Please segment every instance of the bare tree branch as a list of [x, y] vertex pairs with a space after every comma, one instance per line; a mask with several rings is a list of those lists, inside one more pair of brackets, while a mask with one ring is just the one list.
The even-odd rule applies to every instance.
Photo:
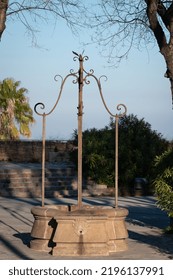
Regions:
[[5, 21], [12, 19], [19, 19], [33, 38], [38, 30], [34, 28], [37, 22], [38, 25], [42, 21], [47, 21], [50, 19], [54, 19], [54, 23], [56, 23], [58, 19], [62, 19], [66, 21], [66, 23], [72, 30], [77, 32], [77, 30], [81, 25], [80, 17], [82, 13], [84, 16], [85, 6], [82, 0], [34, 0], [12, 1], [0, 0], [0, 34], [2, 37], [2, 34], [5, 29]]
[[90, 10], [91, 15], [89, 21], [88, 26], [95, 29], [95, 33], [93, 37], [93, 41], [99, 44], [102, 48], [103, 52], [106, 52], [109, 61], [115, 64], [128, 55], [132, 47], [140, 48], [142, 46], [146, 46], [151, 43], [157, 42], [160, 51], [164, 58], [167, 68], [165, 76], [170, 79], [172, 96], [173, 96], [173, 1], [149, 0], [133, 0], [135, 1], [127, 0], [98, 0], [98, 5], [92, 6], [93, 10], [93, 15]]

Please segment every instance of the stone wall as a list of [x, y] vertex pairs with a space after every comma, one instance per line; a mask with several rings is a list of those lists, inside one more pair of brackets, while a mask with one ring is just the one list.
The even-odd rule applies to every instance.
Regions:
[[[41, 170], [42, 146], [42, 141], [30, 141], [0, 141], [0, 196], [17, 197], [41, 197], [41, 188], [42, 174]], [[77, 177], [75, 165], [70, 160], [69, 152], [75, 147], [69, 142], [47, 140], [46, 143], [46, 154], [45, 191], [46, 197], [52, 197], [73, 196], [77, 197]], [[107, 188], [106, 186], [98, 186], [93, 183], [95, 182], [88, 182], [84, 180], [83, 185], [83, 196], [92, 196], [111, 195], [114, 193], [114, 189]]]
[[[17, 162], [41, 162], [42, 154], [42, 141], [31, 141], [20, 140], [16, 141], [0, 141], [0, 161]], [[69, 142], [55, 141], [50, 140], [46, 141], [46, 160], [47, 162], [51, 162], [68, 161], [69, 156], [69, 152], [73, 147], [73, 145]]]

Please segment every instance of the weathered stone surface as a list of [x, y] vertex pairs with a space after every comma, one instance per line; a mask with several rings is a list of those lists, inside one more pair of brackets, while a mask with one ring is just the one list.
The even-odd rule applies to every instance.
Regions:
[[[75, 256], [86, 255], [90, 256], [104, 255], [108, 255], [111, 253], [127, 250], [127, 239], [128, 235], [126, 227], [124, 220], [128, 213], [127, 209], [121, 208], [117, 208], [117, 209], [109, 207], [93, 206], [83, 206], [82, 209], [75, 210], [76, 206], [71, 206], [71, 213], [66, 213], [62, 217], [56, 216], [55, 218], [57, 222], [58, 226], [57, 226], [53, 240], [57, 244], [53, 249], [53, 255], [71, 255]], [[70, 253], [68, 250], [68, 246], [64, 246], [70, 243]], [[70, 231], [70, 235], [63, 234], [69, 230]], [[94, 250], [91, 248], [95, 248]]]
[[34, 250], [42, 252], [47, 252], [47, 253], [51, 252], [52, 248], [53, 245], [52, 245], [50, 241], [46, 239], [47, 240], [43, 239], [33, 239], [33, 241], [32, 239], [30, 243], [30, 247], [33, 251]]
[[80, 214], [76, 216], [71, 215], [58, 217], [58, 227], [56, 230], [53, 240], [56, 244], [56, 245], [53, 249], [52, 255], [64, 256], [67, 255], [67, 256], [94, 255], [107, 255], [109, 254], [107, 242], [108, 242], [108, 238], [106, 228], [106, 217], [102, 216], [93, 216], [95, 217]]
[[31, 233], [31, 237], [33, 238], [30, 243], [30, 248], [35, 250], [48, 252], [52, 250], [52, 248], [54, 245], [52, 239], [57, 226], [57, 221], [53, 218], [57, 213], [61, 214], [69, 210], [67, 205], [50, 205], [44, 207], [38, 206], [34, 207], [30, 210], [33, 215], [35, 220], [34, 221]]
[[[30, 141], [28, 140], [24, 141], [20, 140], [12, 141], [2, 141], [1, 139], [0, 144], [0, 161], [22, 162], [41, 162], [42, 152], [42, 141]], [[58, 162], [69, 161], [69, 152], [72, 148], [72, 146], [70, 142], [55, 141], [51, 140], [47, 140], [46, 143], [46, 153], [45, 157], [47, 162]]]
[[[0, 196], [21, 197], [41, 197], [42, 172], [42, 167], [40, 163], [14, 163], [0, 162]], [[76, 177], [75, 175], [74, 166], [70, 162], [65, 164], [55, 163], [46, 163], [45, 170], [45, 193], [46, 197], [55, 197], [67, 195], [77, 195], [77, 190], [73, 188], [73, 183]]]
[[56, 206], [52, 205], [51, 206], [41, 207], [33, 207], [31, 211], [33, 214], [35, 219], [32, 230], [31, 235], [35, 240], [32, 240], [30, 245], [32, 249], [36, 250], [51, 251], [54, 256], [91, 256], [108, 255], [113, 253], [127, 250], [127, 241], [128, 235], [124, 219], [128, 215], [128, 210], [124, 208], [118, 208], [98, 206], [84, 206], [78, 210], [78, 205], [60, 205]]

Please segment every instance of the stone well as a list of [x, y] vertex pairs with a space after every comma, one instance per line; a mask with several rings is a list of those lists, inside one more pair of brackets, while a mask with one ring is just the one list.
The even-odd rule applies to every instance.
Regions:
[[125, 219], [128, 213], [128, 210], [123, 208], [116, 208], [103, 206], [93, 206], [83, 205], [80, 209], [75, 205], [57, 205], [59, 206], [52, 205], [42, 207], [39, 206], [33, 207], [31, 211], [35, 218], [31, 234], [33, 239], [30, 244], [31, 249], [48, 252], [55, 256], [90, 256], [109, 255], [109, 254], [127, 250], [127, 239], [128, 235], [125, 223]]
[[[55, 77], [56, 82], [60, 77], [61, 83], [59, 93], [56, 103], [50, 111], [46, 113], [45, 111], [40, 112], [40, 109], [43, 110], [47, 107], [42, 103], [37, 103], [34, 108], [35, 112], [42, 117], [42, 190], [42, 207], [32, 207], [32, 213], [35, 219], [32, 230], [31, 235], [33, 239], [29, 247], [36, 250], [50, 252], [55, 256], [92, 256], [107, 255], [121, 251], [127, 250], [127, 239], [128, 235], [125, 223], [125, 219], [129, 210], [122, 208], [118, 208], [118, 122], [126, 113], [127, 109], [124, 104], [117, 104], [117, 110], [121, 112], [115, 114], [111, 113], [106, 104], [102, 93], [101, 80], [102, 76], [98, 79], [95, 75], [92, 69], [87, 72], [83, 66], [84, 61], [88, 60], [87, 56], [72, 52], [76, 56], [72, 59], [79, 62], [79, 68], [76, 72], [71, 70], [69, 74], [63, 79], [60, 74]], [[83, 87], [90, 84], [89, 78], [95, 79], [104, 106], [107, 111], [115, 120], [115, 207], [97, 206], [87, 206], [82, 204], [82, 147], [83, 149], [82, 140], [83, 102]], [[50, 115], [55, 109], [60, 99], [63, 89], [65, 83], [70, 76], [73, 80], [73, 84], [78, 84], [78, 131], [78, 145], [77, 149], [78, 153], [78, 179], [77, 183], [78, 195], [78, 205], [70, 205], [44, 206], [45, 186], [45, 131], [46, 117]]]

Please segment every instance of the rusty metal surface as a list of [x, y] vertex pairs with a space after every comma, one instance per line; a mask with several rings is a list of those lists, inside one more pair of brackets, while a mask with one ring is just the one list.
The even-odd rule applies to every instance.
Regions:
[[44, 206], [45, 188], [45, 152], [46, 146], [45, 148], [46, 126], [46, 117], [52, 113], [55, 109], [58, 104], [61, 97], [66, 80], [70, 77], [74, 77], [73, 83], [76, 84], [78, 83], [78, 116], [78, 208], [80, 209], [82, 206], [82, 129], [83, 107], [84, 109], [83, 102], [83, 90], [84, 84], [89, 85], [90, 83], [89, 79], [92, 78], [96, 81], [102, 102], [109, 115], [115, 118], [115, 207], [118, 208], [118, 125], [119, 119], [125, 116], [127, 109], [124, 104], [118, 104], [116, 109], [121, 112], [113, 114], [107, 106], [103, 96], [101, 84], [101, 79], [103, 78], [107, 80], [107, 77], [103, 75], [99, 79], [94, 75], [94, 71], [95, 70], [91, 69], [87, 72], [83, 67], [83, 63], [89, 59], [88, 56], [84, 56], [73, 51], [74, 56], [73, 60], [79, 62], [79, 69], [75, 72], [72, 68], [69, 74], [64, 78], [60, 75], [55, 75], [55, 81], [58, 81], [58, 79], [61, 79], [61, 83], [59, 93], [56, 101], [54, 106], [49, 112], [45, 113], [46, 112], [40, 113], [38, 109], [44, 110], [46, 105], [41, 102], [37, 103], [34, 108], [35, 112], [40, 116], [42, 116], [42, 206]]

